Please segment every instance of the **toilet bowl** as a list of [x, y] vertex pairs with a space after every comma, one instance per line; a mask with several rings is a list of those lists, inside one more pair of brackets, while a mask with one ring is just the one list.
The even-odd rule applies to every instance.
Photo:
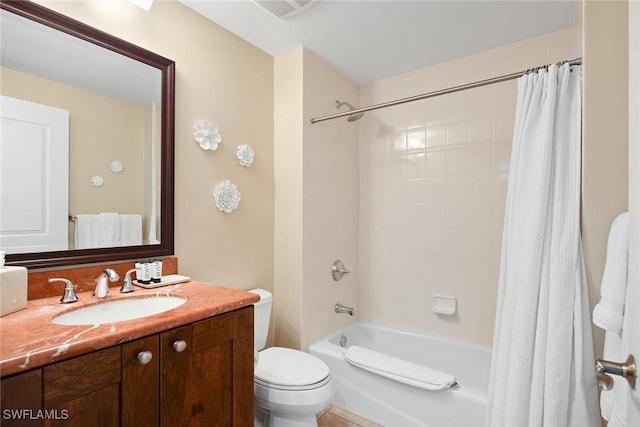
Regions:
[[[274, 427], [317, 426], [316, 415], [329, 406], [334, 393], [334, 386], [329, 369], [323, 361], [308, 353], [288, 348], [272, 347], [257, 352], [254, 374], [254, 403], [255, 409], [254, 422], [256, 426]], [[255, 349], [259, 350], [265, 347], [272, 301], [270, 292], [260, 289], [249, 291], [260, 295], [261, 300], [255, 304]]]

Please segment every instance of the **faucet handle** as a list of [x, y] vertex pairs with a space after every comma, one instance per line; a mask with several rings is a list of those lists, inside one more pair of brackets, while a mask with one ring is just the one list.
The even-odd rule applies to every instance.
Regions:
[[78, 297], [75, 293], [75, 286], [70, 280], [62, 278], [49, 278], [48, 281], [50, 283], [59, 281], [65, 283], [64, 293], [60, 301], [63, 304], [72, 303], [78, 301]]
[[127, 293], [132, 292], [136, 289], [133, 286], [131, 277], [131, 273], [136, 272], [136, 268], [132, 269], [131, 269], [126, 272], [125, 277], [123, 281], [123, 284], [120, 290], [121, 293]]
[[331, 274], [334, 281], [338, 281], [342, 279], [344, 275], [349, 275], [350, 271], [346, 269], [344, 263], [340, 260], [335, 260], [331, 267]]

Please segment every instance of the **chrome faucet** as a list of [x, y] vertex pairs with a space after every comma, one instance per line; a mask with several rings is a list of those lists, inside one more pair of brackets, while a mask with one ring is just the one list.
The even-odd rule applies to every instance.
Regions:
[[60, 301], [63, 304], [72, 303], [78, 301], [78, 297], [75, 293], [75, 286], [70, 280], [62, 278], [49, 278], [48, 283], [60, 281], [65, 283], [64, 293]]
[[336, 303], [335, 308], [335, 312], [338, 313], [348, 314], [351, 316], [355, 315], [354, 314], [354, 310], [353, 307], [348, 307], [339, 303]]
[[137, 272], [135, 268], [131, 269], [126, 272], [125, 277], [123, 281], [123, 284], [120, 290], [121, 293], [127, 293], [134, 292], [135, 288], [134, 289], [131, 277], [131, 273]]
[[97, 284], [93, 293], [93, 297], [102, 299], [107, 297], [109, 292], [108, 281], [113, 282], [119, 280], [119, 276], [113, 269], [107, 268], [100, 274], [96, 280]]

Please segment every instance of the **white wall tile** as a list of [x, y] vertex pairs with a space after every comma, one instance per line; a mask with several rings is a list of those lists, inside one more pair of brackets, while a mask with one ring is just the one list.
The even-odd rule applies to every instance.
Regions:
[[390, 140], [389, 149], [390, 153], [395, 154], [405, 154], [407, 146], [406, 141], [407, 141], [406, 134], [406, 130], [402, 130], [394, 132], [390, 135], [389, 142]]
[[484, 145], [471, 146], [469, 149], [469, 175], [488, 174], [493, 171], [493, 144], [482, 144]]
[[468, 147], [463, 147], [461, 148], [457, 147], [453, 147], [447, 150], [447, 167], [446, 171], [448, 176], [468, 175], [469, 169], [469, 157], [468, 159], [469, 152]]
[[425, 229], [424, 236], [424, 245], [425, 255], [432, 257], [439, 257], [444, 255], [445, 239], [445, 233], [444, 229], [437, 230]]
[[442, 177], [446, 176], [447, 164], [447, 152], [444, 150], [431, 150], [426, 153], [426, 177]]
[[447, 122], [447, 146], [463, 145], [467, 145], [469, 142], [469, 119], [463, 119], [461, 120], [453, 120]]
[[438, 124], [427, 125], [426, 130], [426, 143], [428, 148], [441, 147], [446, 146], [446, 123], [436, 123]]
[[460, 176], [447, 176], [445, 188], [446, 188], [445, 200], [451, 202], [464, 202], [468, 200], [469, 194], [469, 184], [467, 176], [462, 175]]
[[470, 230], [491, 230], [493, 221], [493, 204], [486, 202], [470, 202], [468, 205], [468, 225]]
[[[362, 318], [389, 322], [484, 345], [492, 345], [502, 234], [515, 111], [517, 83], [510, 81], [394, 107], [374, 120], [360, 122], [361, 165], [360, 170], [360, 248], [362, 276], [359, 300]], [[575, 42], [577, 31], [568, 29], [371, 84], [361, 88], [361, 101], [366, 98], [368, 104], [521, 71], [522, 67], [535, 66], [557, 61]], [[454, 316], [439, 316], [429, 311], [433, 293], [453, 295], [459, 300], [459, 312]], [[376, 146], [362, 153], [370, 138]]]
[[407, 179], [422, 179], [426, 178], [426, 153], [422, 152], [423, 153], [412, 153], [407, 155]]
[[465, 230], [460, 230], [450, 229], [444, 231], [444, 254], [448, 257], [467, 257], [470, 255], [469, 236], [469, 231]]
[[406, 133], [406, 138], [407, 142], [406, 145], [408, 154], [423, 153], [426, 148], [426, 141], [425, 126], [408, 129]]
[[444, 205], [444, 228], [447, 230], [469, 230], [469, 212], [468, 203], [464, 202], [459, 202], [457, 203], [448, 203]]
[[424, 183], [424, 203], [441, 203], [447, 201], [447, 186], [446, 177], [435, 177], [433, 178], [427, 178]]
[[[470, 202], [491, 202], [493, 199], [493, 190], [494, 192], [493, 184], [495, 180], [494, 175], [488, 174], [481, 175], [473, 175], [468, 178], [469, 187], [467, 200]], [[501, 188], [497, 188], [496, 191], [501, 191]]]

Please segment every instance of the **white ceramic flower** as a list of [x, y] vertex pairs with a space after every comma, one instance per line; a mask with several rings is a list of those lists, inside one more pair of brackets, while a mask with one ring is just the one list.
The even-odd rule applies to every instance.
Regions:
[[207, 120], [203, 120], [202, 122], [198, 123], [195, 127], [194, 139], [200, 146], [204, 150], [216, 150], [219, 144], [222, 140], [219, 130], [218, 126], [214, 123]]
[[224, 180], [216, 185], [213, 195], [215, 202], [217, 208], [226, 213], [230, 213], [238, 207], [241, 199], [241, 195], [236, 185], [227, 180]]
[[250, 167], [253, 162], [255, 156], [253, 151], [251, 147], [247, 144], [243, 144], [238, 146], [236, 154], [239, 164], [245, 167]]
[[115, 160], [110, 163], [110, 168], [111, 172], [118, 174], [124, 171], [124, 167], [123, 163], [117, 160]]
[[94, 187], [102, 187], [104, 184], [104, 179], [100, 176], [92, 176], [90, 181]]

